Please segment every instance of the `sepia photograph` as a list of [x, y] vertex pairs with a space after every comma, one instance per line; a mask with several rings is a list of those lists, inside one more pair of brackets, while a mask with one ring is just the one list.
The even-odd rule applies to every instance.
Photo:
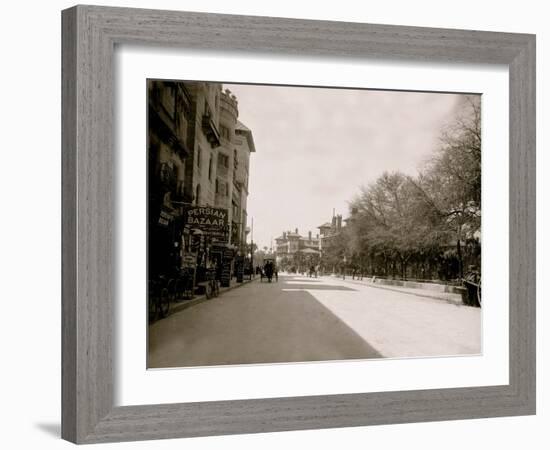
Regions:
[[403, 358], [472, 356], [482, 354], [481, 223], [481, 94], [376, 90], [363, 88], [241, 84], [208, 81], [147, 79], [147, 365], [148, 369]]

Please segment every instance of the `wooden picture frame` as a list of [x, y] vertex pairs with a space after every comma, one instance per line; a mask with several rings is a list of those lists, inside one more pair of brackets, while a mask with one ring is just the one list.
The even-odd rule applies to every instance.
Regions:
[[[62, 176], [62, 234], [62, 438], [77, 443], [88, 443], [279, 431], [535, 414], [535, 39], [534, 35], [350, 23], [88, 6], [76, 6], [62, 12]], [[114, 223], [113, 55], [116, 43], [186, 48], [322, 56], [334, 58], [381, 58], [416, 61], [504, 64], [509, 68], [510, 266], [509, 291], [509, 385], [406, 391], [113, 407], [113, 338], [114, 264], [113, 257]]]

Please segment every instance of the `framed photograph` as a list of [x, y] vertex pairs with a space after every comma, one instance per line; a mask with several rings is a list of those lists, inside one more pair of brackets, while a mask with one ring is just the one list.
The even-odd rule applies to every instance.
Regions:
[[76, 6], [62, 12], [63, 160], [62, 437], [77, 444], [535, 414], [535, 39], [534, 35], [87, 6]]

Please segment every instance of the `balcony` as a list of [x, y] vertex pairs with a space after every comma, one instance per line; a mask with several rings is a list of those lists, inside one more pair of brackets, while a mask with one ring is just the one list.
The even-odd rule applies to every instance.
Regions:
[[177, 185], [177, 175], [175, 169], [167, 163], [161, 163], [158, 169], [158, 178], [162, 186], [167, 190], [174, 191]]
[[210, 114], [205, 114], [202, 118], [202, 128], [205, 135], [212, 148], [220, 147], [221, 143], [220, 138], [220, 134]]
[[175, 113], [174, 104], [175, 98], [170, 96], [171, 90], [166, 87], [162, 89], [158, 88], [153, 89], [149, 98], [149, 129], [154, 131], [157, 136], [172, 148], [172, 150], [179, 154], [182, 159], [188, 157], [190, 153], [185, 142], [187, 135], [187, 119]]

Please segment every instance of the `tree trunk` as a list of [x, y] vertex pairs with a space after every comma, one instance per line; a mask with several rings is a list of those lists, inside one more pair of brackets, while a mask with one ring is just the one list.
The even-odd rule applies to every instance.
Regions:
[[458, 266], [458, 270], [459, 274], [458, 275], [460, 279], [463, 278], [463, 259], [461, 246], [460, 237], [457, 240], [457, 250]]

